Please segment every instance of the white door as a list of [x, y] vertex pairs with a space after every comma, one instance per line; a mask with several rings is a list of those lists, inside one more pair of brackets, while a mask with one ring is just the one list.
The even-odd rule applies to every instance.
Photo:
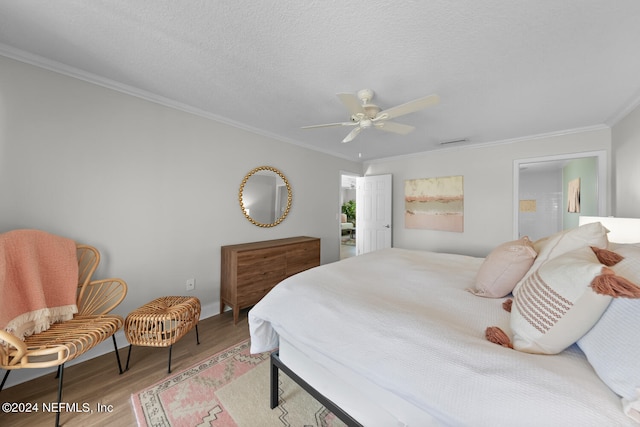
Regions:
[[356, 181], [356, 245], [357, 255], [377, 250], [391, 247], [392, 243], [392, 175], [378, 175], [372, 176], [358, 177]]

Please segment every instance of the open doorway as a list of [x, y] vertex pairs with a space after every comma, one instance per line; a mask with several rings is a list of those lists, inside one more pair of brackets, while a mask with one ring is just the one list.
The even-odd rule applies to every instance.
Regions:
[[356, 181], [357, 175], [345, 173], [341, 173], [340, 203], [340, 259], [348, 258], [356, 255]]
[[[596, 151], [517, 160], [514, 163], [514, 237], [518, 238], [526, 235], [533, 240], [549, 235], [561, 230], [576, 227], [580, 216], [606, 216], [607, 184], [606, 151]], [[578, 185], [577, 197], [571, 194], [572, 183]], [[569, 206], [571, 201], [577, 202], [576, 206]]]

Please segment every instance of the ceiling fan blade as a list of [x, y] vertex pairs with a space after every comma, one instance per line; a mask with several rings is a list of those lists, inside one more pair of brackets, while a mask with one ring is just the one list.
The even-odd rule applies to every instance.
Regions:
[[365, 110], [359, 100], [354, 94], [348, 93], [340, 93], [336, 94], [345, 106], [351, 115], [365, 114]]
[[433, 94], [428, 96], [413, 100], [403, 104], [385, 110], [378, 113], [377, 117], [385, 116], [384, 119], [390, 119], [415, 112], [428, 107], [434, 105], [438, 103], [440, 99], [438, 95]]
[[301, 129], [308, 129], [317, 128], [327, 127], [348, 126], [354, 126], [358, 124], [357, 122], [339, 122], [337, 123], [332, 123], [316, 125], [306, 126], [301, 127]]
[[354, 128], [342, 141], [342, 143], [347, 143], [352, 141], [358, 134], [362, 129], [362, 128], [358, 126], [359, 127]]
[[374, 123], [374, 125], [377, 129], [381, 130], [395, 133], [405, 135], [416, 129], [412, 126], [395, 122], [383, 121]]

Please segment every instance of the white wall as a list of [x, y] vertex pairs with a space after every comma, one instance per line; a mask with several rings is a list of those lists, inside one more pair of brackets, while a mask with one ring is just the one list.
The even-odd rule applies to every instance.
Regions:
[[527, 236], [533, 241], [562, 230], [562, 209], [563, 201], [562, 180], [563, 176], [561, 168], [549, 170], [520, 170], [519, 193], [521, 200], [535, 200], [537, 209], [533, 212], [519, 212], [519, 236]]
[[[370, 175], [393, 173], [393, 214], [394, 218], [393, 243], [394, 247], [413, 248], [484, 256], [497, 245], [513, 239], [513, 160], [561, 154], [602, 150], [610, 152], [611, 138], [610, 129], [604, 127], [593, 130], [531, 139], [508, 143], [486, 145], [474, 148], [464, 147], [438, 150], [414, 156], [375, 161], [365, 164], [365, 174]], [[408, 179], [427, 178], [454, 175], [464, 175], [464, 232], [460, 233], [428, 230], [405, 229], [403, 221], [404, 215], [404, 181]]]
[[[96, 246], [104, 257], [95, 277], [121, 277], [129, 284], [129, 294], [115, 312], [123, 315], [157, 296], [186, 294], [185, 280], [196, 277], [196, 290], [188, 294], [201, 298], [204, 318], [219, 311], [220, 249], [222, 245], [302, 235], [321, 237], [321, 263], [338, 261], [339, 254], [340, 171], [361, 173], [362, 165], [282, 142], [6, 58], [0, 56], [0, 232], [18, 228], [42, 229]], [[238, 189], [246, 173], [260, 165], [274, 166], [283, 172], [292, 186], [293, 200], [289, 216], [276, 228], [259, 228], [245, 219], [238, 204]], [[10, 375], [10, 383], [20, 375]]]
[[612, 127], [612, 148], [614, 156], [614, 202], [614, 215], [620, 217], [640, 217], [640, 106]]
[[[0, 89], [0, 232], [24, 226], [40, 228], [97, 246], [104, 256], [97, 276], [121, 276], [130, 284], [130, 292], [120, 311], [125, 313], [153, 296], [184, 292], [184, 282], [189, 276], [197, 279], [195, 295], [208, 305], [219, 302], [219, 254], [221, 245], [309, 234], [322, 238], [322, 262], [339, 260], [338, 219], [341, 169], [360, 173], [361, 165], [265, 137], [18, 62], [0, 57], [1, 72]], [[238, 204], [238, 188], [246, 173], [260, 164], [280, 168], [292, 185], [293, 199], [290, 215], [279, 226], [267, 229], [254, 226], [244, 218]]]

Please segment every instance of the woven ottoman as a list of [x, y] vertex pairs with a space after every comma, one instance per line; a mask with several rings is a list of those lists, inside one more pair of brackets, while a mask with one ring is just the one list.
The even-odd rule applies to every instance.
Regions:
[[201, 308], [199, 299], [194, 297], [176, 296], [164, 296], [156, 299], [138, 308], [129, 314], [125, 319], [124, 328], [125, 335], [130, 344], [125, 371], [128, 369], [132, 345], [155, 347], [169, 347], [168, 373], [171, 373], [171, 352], [173, 344], [181, 338], [195, 326], [197, 343], [199, 344], [198, 324]]

